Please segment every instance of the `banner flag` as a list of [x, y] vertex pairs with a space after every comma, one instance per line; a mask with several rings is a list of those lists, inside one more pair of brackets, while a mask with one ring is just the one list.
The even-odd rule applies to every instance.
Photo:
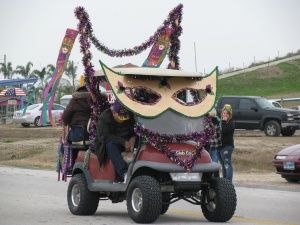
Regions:
[[147, 58], [143, 64], [142, 67], [152, 67], [159, 68], [164, 59], [167, 53], [169, 47], [170, 41], [170, 37], [172, 33], [172, 29], [171, 28], [167, 28], [166, 31], [166, 33], [159, 38], [158, 41], [155, 42]]
[[51, 121], [52, 126], [56, 126], [56, 124], [52, 116], [52, 112], [51, 112], [53, 104], [54, 104], [55, 95], [59, 86], [64, 70], [67, 65], [70, 54], [74, 44], [76, 38], [78, 34], [78, 30], [68, 29], [67, 30], [61, 46], [60, 49], [57, 61], [56, 68], [49, 83], [44, 92], [44, 99], [43, 108], [40, 121], [40, 125], [46, 125], [47, 121], [47, 109], [48, 107], [48, 112], [50, 123]]

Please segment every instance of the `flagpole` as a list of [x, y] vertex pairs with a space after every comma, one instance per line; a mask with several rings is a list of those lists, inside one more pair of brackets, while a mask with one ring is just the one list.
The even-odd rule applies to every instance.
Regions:
[[196, 46], [194, 41], [194, 51], [195, 59], [195, 63], [196, 73], [197, 71], [197, 65], [196, 60], [197, 62], [196, 57]]

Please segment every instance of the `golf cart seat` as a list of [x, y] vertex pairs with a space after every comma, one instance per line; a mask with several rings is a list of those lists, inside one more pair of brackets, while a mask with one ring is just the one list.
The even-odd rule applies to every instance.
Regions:
[[86, 132], [83, 132], [86, 130], [86, 126], [82, 125], [73, 125], [69, 127], [71, 127], [71, 129], [72, 129], [76, 127], [77, 128], [81, 128], [82, 132], [82, 134], [81, 134], [83, 138], [83, 140], [78, 142], [73, 142], [68, 139], [68, 143], [69, 143], [71, 149], [76, 150], [74, 149], [79, 150], [79, 149], [82, 150], [88, 150], [89, 146], [92, 142], [88, 140], [88, 138]]

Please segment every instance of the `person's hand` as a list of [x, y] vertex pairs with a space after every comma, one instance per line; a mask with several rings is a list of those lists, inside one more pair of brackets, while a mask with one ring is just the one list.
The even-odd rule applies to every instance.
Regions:
[[125, 146], [124, 146], [126, 151], [130, 151], [131, 149], [131, 143], [129, 141], [125, 141]]
[[130, 143], [134, 144], [135, 143], [135, 139], [136, 139], [134, 136], [130, 138], [129, 141]]
[[222, 120], [224, 121], [228, 121], [229, 117], [226, 113], [224, 116], [223, 114]]
[[136, 137], [132, 137], [129, 139], [130, 147], [130, 151], [133, 152], [135, 143]]

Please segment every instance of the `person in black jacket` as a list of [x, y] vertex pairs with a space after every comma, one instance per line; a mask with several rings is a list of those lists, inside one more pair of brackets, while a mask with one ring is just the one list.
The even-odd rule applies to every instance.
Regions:
[[233, 138], [235, 127], [234, 123], [232, 120], [232, 109], [231, 105], [227, 104], [223, 107], [221, 114], [221, 138], [222, 146], [220, 147], [219, 148], [217, 153], [218, 159], [222, 166], [222, 174], [223, 178], [227, 178], [228, 180], [232, 181], [233, 177], [232, 154], [234, 149], [234, 138]]
[[[85, 140], [89, 140], [89, 135], [86, 128], [92, 111], [88, 103], [89, 93], [86, 87], [82, 86], [83, 87], [79, 87], [72, 95], [72, 98], [64, 111], [62, 115], [62, 120], [64, 124], [64, 125], [68, 125], [71, 129], [68, 134], [68, 140], [72, 142], [78, 142], [83, 141], [83, 137], [85, 137]], [[81, 127], [77, 127], [73, 125], [83, 125], [83, 126], [84, 132]]]
[[121, 155], [122, 152], [127, 151], [133, 152], [135, 144], [136, 136], [133, 130], [135, 122], [133, 114], [123, 107], [117, 99], [111, 108], [106, 110], [99, 116], [97, 124], [97, 136], [95, 142], [94, 141], [95, 152], [97, 155], [99, 160], [100, 166], [103, 164], [107, 156], [110, 158], [114, 166], [115, 170], [120, 177], [122, 181], [126, 182], [127, 172], [128, 168]]

